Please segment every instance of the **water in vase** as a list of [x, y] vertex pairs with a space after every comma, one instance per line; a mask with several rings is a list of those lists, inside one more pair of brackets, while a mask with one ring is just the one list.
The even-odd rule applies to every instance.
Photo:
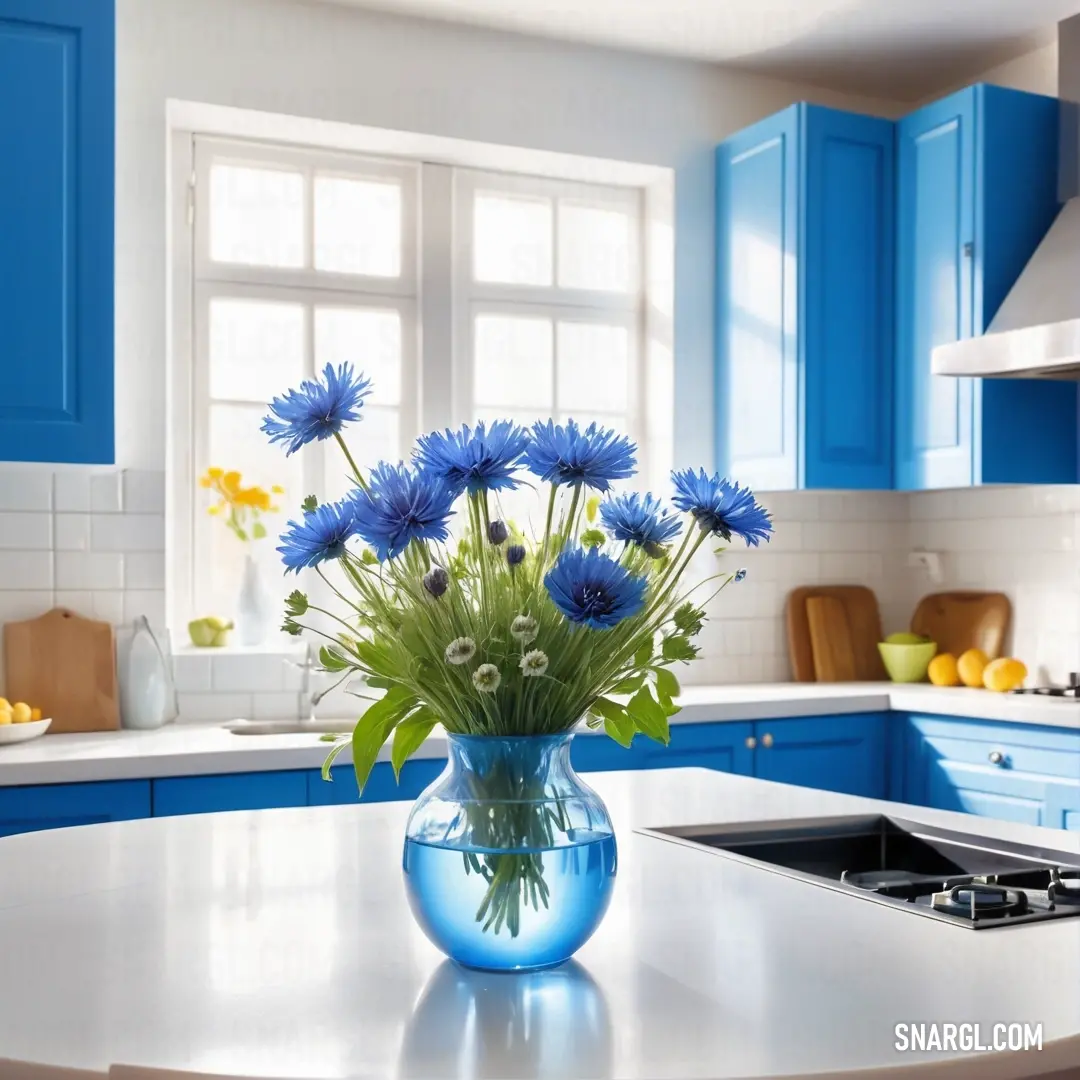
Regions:
[[411, 908], [426, 934], [455, 960], [470, 967], [500, 970], [532, 970], [563, 962], [591, 936], [608, 904], [615, 879], [616, 847], [613, 835], [575, 829], [568, 844], [554, 848], [491, 851], [476, 847], [440, 846], [407, 838], [404, 853], [405, 882]]

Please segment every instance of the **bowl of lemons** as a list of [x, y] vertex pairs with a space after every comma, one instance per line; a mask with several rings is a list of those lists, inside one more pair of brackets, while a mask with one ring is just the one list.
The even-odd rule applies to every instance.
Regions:
[[911, 683], [920, 682], [926, 679], [929, 666], [937, 651], [937, 644], [932, 640], [911, 632], [899, 632], [890, 635], [882, 642], [878, 644], [878, 649], [887, 672], [891, 680], [898, 683]]
[[42, 718], [41, 710], [30, 706], [24, 702], [11, 703], [5, 698], [0, 697], [0, 745], [25, 742], [45, 734], [51, 723], [51, 718]]

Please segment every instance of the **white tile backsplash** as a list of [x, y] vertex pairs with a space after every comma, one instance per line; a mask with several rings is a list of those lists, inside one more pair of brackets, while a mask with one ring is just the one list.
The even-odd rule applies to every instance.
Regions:
[[[776, 681], [789, 678], [784, 611], [788, 591], [805, 584], [856, 583], [869, 585], [877, 593], [885, 632], [907, 627], [917, 599], [928, 592], [951, 588], [1002, 589], [1015, 604], [1010, 651], [1028, 663], [1033, 680], [1063, 682], [1080, 661], [1080, 485], [1056, 487], [991, 488], [921, 493], [871, 492], [787, 492], [758, 494], [775, 518], [774, 542], [750, 551], [736, 542], [719, 558], [705, 548], [695, 563], [701, 577], [746, 566], [748, 578], [721, 593], [708, 606], [709, 619], [701, 636], [702, 659], [678, 673], [684, 683]], [[34, 617], [58, 603], [89, 616], [124, 623], [141, 614], [165, 625], [164, 474], [145, 470], [67, 469], [54, 473], [0, 465], [0, 621]], [[182, 717], [194, 720], [226, 720], [238, 717], [289, 718], [304, 712], [303, 674], [274, 652], [185, 652], [186, 630], [178, 628], [174, 641]], [[907, 564], [908, 552], [918, 549], [939, 552], [945, 580], [938, 586]], [[359, 703], [340, 689], [319, 704], [318, 716], [353, 715]]]

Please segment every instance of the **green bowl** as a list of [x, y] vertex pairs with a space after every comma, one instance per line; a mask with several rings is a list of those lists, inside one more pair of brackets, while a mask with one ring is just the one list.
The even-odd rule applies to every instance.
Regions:
[[889, 677], [894, 683], [912, 683], [924, 681], [931, 661], [937, 652], [937, 643], [930, 641], [925, 641], [918, 644], [878, 643], [878, 649]]

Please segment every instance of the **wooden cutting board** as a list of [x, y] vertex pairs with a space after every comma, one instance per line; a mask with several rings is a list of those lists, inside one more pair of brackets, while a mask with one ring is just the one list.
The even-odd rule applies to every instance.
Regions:
[[42, 716], [52, 718], [49, 734], [119, 729], [120, 725], [114, 636], [111, 624], [84, 618], [67, 609], [57, 608], [35, 619], [4, 624], [5, 695], [11, 702], [23, 701], [42, 710]]
[[821, 682], [847, 682], [856, 680], [856, 669], [853, 645], [843, 602], [835, 597], [819, 596], [806, 599], [806, 612], [809, 629], [816, 681]]
[[849, 585], [830, 586], [807, 586], [794, 589], [787, 596], [786, 617], [789, 654], [794, 680], [802, 682], [818, 681], [807, 611], [807, 600], [816, 597], [827, 597], [839, 600], [844, 609], [854, 662], [855, 681], [879, 681], [887, 678], [876, 645], [883, 639], [878, 601], [873, 591], [865, 586]]
[[1011, 618], [1011, 604], [1007, 596], [999, 592], [953, 591], [927, 595], [917, 605], [911, 621], [911, 631], [926, 636], [937, 643], [939, 652], [951, 653], [957, 657], [970, 648], [979, 648], [991, 659], [1001, 657]]

